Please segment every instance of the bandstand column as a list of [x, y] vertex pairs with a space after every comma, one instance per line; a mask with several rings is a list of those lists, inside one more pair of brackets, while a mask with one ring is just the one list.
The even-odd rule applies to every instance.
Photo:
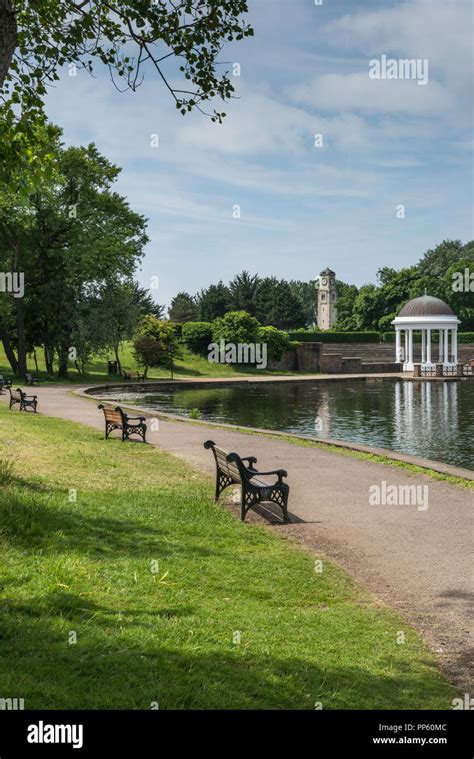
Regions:
[[411, 328], [409, 331], [409, 364], [413, 366], [413, 331]]
[[457, 341], [457, 329], [453, 329], [451, 332], [452, 336], [452, 359], [454, 364], [456, 365], [458, 360]]
[[405, 329], [405, 347], [404, 364], [408, 363], [409, 351], [409, 344], [408, 331], [409, 330]]
[[443, 346], [444, 348], [443, 341], [443, 331], [439, 329], [439, 363], [443, 363], [444, 353]]
[[449, 363], [449, 330], [445, 329], [444, 332], [444, 362], [445, 364]]
[[426, 333], [424, 329], [421, 332], [421, 362], [423, 365], [426, 361]]
[[431, 329], [427, 329], [426, 332], [426, 360], [427, 364], [431, 365]]
[[396, 327], [396, 363], [400, 362], [400, 358], [401, 338], [401, 334], [400, 330]]

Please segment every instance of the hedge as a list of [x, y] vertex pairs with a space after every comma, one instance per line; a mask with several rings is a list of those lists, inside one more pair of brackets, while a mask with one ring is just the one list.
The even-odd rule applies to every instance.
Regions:
[[289, 336], [291, 340], [302, 342], [344, 343], [380, 343], [380, 334], [377, 332], [348, 332], [326, 331], [290, 331]]
[[[458, 344], [465, 344], [474, 343], [474, 332], [458, 332]], [[383, 342], [388, 343], [395, 343], [395, 331], [391, 332], [384, 332], [382, 338]], [[439, 338], [439, 334], [438, 330], [432, 330], [431, 339], [433, 343], [438, 343]], [[421, 332], [415, 332], [413, 337], [414, 343], [421, 343]]]

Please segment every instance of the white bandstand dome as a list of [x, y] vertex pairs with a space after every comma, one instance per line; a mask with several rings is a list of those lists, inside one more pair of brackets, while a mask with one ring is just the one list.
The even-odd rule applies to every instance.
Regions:
[[[403, 364], [404, 371], [414, 371], [415, 364], [419, 363], [423, 367], [434, 368], [437, 363], [449, 368], [457, 365], [457, 332], [460, 322], [447, 303], [440, 299], [426, 295], [411, 300], [402, 307], [398, 315], [392, 322], [396, 332], [396, 361]], [[414, 361], [414, 345], [413, 336], [414, 332], [421, 332], [421, 361]], [[439, 332], [439, 349], [437, 358], [433, 355], [432, 334], [435, 330]], [[402, 331], [404, 335], [404, 346], [402, 346]]]

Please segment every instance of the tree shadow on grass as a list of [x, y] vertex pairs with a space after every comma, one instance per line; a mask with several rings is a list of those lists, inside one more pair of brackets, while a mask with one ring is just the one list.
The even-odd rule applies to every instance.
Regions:
[[[119, 635], [112, 611], [68, 594], [61, 601], [56, 593], [29, 604], [9, 604], [2, 615], [1, 639], [10, 656], [0, 658], [1, 697], [24, 697], [26, 709], [150, 709], [153, 702], [158, 702], [160, 709], [314, 709], [317, 701], [326, 709], [411, 709], [449, 708], [453, 695], [434, 668], [426, 667], [420, 672], [387, 658], [377, 663], [384, 675], [379, 676], [368, 670], [365, 660], [344, 665], [317, 659], [317, 647], [311, 660], [285, 653], [284, 648], [275, 653], [270, 640], [265, 652], [252, 651], [244, 646], [233, 646], [229, 630], [229, 641], [209, 643], [206, 636], [192, 635], [193, 630], [170, 628], [169, 616], [184, 617], [194, 612], [188, 608], [123, 611], [123, 624], [139, 625], [140, 614], [147, 617], [142, 623], [143, 635], [129, 629]], [[69, 646], [67, 628], [77, 629], [77, 643]], [[57, 615], [60, 611], [68, 622], [60, 628]], [[84, 608], [90, 621], [84, 624]]]
[[13, 489], [0, 504], [0, 538], [17, 548], [34, 551], [40, 550], [46, 555], [68, 551], [78, 551], [91, 557], [102, 558], [112, 555], [117, 558], [130, 557], [137, 558], [158, 555], [162, 558], [169, 556], [197, 556], [204, 557], [224, 554], [215, 548], [193, 545], [191, 538], [189, 544], [172, 539], [169, 530], [149, 526], [130, 517], [119, 519], [106, 516], [90, 516], [81, 511], [78, 505], [75, 510], [46, 503], [36, 496], [25, 497]]

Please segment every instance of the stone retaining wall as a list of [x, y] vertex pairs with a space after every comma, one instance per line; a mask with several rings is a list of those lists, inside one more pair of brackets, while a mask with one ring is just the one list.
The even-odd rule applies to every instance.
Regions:
[[[316, 343], [300, 343], [295, 349], [285, 353], [280, 361], [269, 360], [267, 368], [277, 371], [294, 371], [335, 374], [400, 372], [403, 366], [394, 362], [395, 346], [391, 344], [347, 343]], [[458, 349], [458, 357], [460, 362], [467, 363], [474, 358], [474, 344], [459, 344]], [[421, 361], [421, 346], [415, 344], [414, 361]], [[436, 345], [433, 358], [436, 359]]]

